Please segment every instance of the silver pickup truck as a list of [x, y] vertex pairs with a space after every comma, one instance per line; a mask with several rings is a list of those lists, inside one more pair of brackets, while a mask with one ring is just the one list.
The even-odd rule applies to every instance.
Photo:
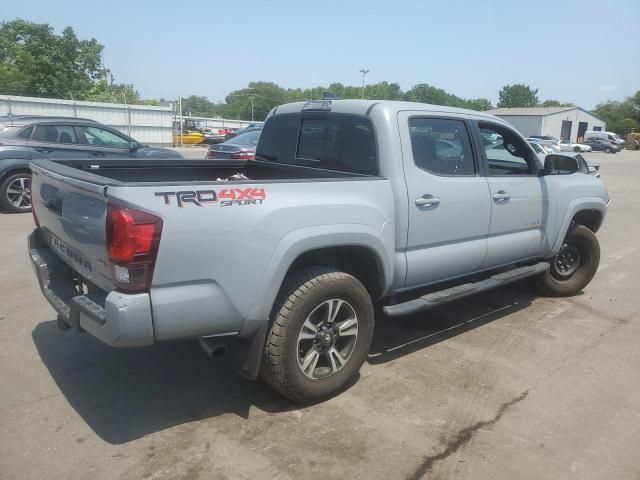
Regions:
[[251, 379], [261, 374], [275, 389], [297, 402], [315, 401], [339, 393], [359, 370], [371, 345], [375, 304], [389, 317], [413, 313], [531, 276], [542, 295], [571, 296], [585, 287], [597, 271], [600, 253], [595, 235], [604, 219], [609, 197], [601, 181], [588, 173], [583, 158], [550, 154], [542, 163], [523, 137], [502, 120], [479, 112], [414, 103], [349, 100], [321, 100], [282, 105], [269, 112], [254, 159], [248, 162], [169, 160], [38, 160], [31, 162], [33, 211], [37, 227], [29, 238], [29, 253], [43, 293], [57, 312], [60, 328], [86, 332], [115, 347], [135, 347], [173, 339], [198, 339], [211, 357], [225, 357], [235, 369]]

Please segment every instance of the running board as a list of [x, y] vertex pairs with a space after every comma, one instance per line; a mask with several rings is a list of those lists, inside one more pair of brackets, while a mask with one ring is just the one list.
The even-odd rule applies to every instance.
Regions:
[[541, 262], [534, 265], [516, 268], [492, 276], [486, 279], [473, 283], [468, 283], [437, 291], [406, 302], [387, 306], [383, 308], [384, 313], [389, 316], [399, 316], [411, 314], [437, 306], [475, 294], [511, 283], [526, 278], [547, 272], [551, 266], [546, 262]]

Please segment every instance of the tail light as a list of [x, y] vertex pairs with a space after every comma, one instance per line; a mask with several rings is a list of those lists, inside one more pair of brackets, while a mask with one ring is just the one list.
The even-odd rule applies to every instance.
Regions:
[[231, 155], [232, 160], [233, 159], [238, 159], [251, 160], [255, 159], [255, 152], [246, 151], [242, 151], [240, 152], [236, 152]]
[[129, 291], [139, 291], [146, 290], [150, 287], [162, 229], [162, 220], [154, 215], [127, 208], [109, 204], [107, 212], [106, 233], [109, 268], [116, 287]]
[[210, 159], [215, 157], [215, 152], [211, 150], [208, 150], [206, 156], [206, 158]]

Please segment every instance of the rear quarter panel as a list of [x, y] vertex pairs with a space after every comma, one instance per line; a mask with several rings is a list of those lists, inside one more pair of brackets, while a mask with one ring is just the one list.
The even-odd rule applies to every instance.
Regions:
[[[111, 202], [150, 212], [163, 218], [163, 230], [151, 290], [156, 339], [223, 334], [240, 331], [245, 319], [266, 320], [285, 274], [296, 257], [307, 250], [334, 245], [359, 244], [367, 246], [377, 253], [384, 267], [386, 284], [391, 283], [395, 233], [391, 187], [386, 179], [370, 179], [259, 183], [230, 183], [207, 185], [109, 187], [107, 193]], [[190, 191], [195, 190], [215, 190], [218, 200], [197, 205], [188, 202], [178, 206], [174, 195], [165, 196], [162, 192]], [[243, 204], [223, 202], [231, 188], [239, 198], [238, 190], [264, 189], [264, 199]]]

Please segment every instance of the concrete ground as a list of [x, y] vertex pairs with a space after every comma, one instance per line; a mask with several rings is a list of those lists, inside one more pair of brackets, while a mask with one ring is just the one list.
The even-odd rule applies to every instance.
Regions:
[[640, 152], [626, 152], [615, 155], [591, 154], [586, 157], [600, 161], [602, 174], [613, 202], [599, 237], [603, 249], [599, 272], [583, 294], [567, 299], [537, 298], [525, 284], [501, 289], [405, 319], [378, 318], [373, 348], [356, 384], [337, 398], [307, 408], [289, 403], [260, 382], [245, 381], [219, 364], [211, 363], [194, 343], [167, 343], [149, 349], [113, 350], [86, 335], [75, 336], [57, 329], [54, 313], [39, 292], [26, 256], [26, 236], [32, 227], [31, 215], [0, 215], [1, 248], [0, 255], [0, 479], [300, 479], [356, 478], [367, 479], [634, 479], [640, 478], [640, 294], [640, 206], [637, 195], [640, 183]]

